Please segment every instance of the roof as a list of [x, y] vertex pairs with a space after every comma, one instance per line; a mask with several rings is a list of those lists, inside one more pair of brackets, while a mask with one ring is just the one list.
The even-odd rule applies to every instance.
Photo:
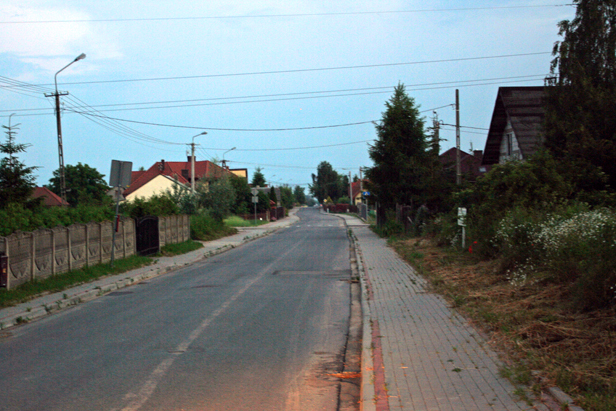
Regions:
[[[164, 175], [175, 179], [180, 183], [190, 185], [191, 175], [191, 161], [179, 162], [167, 162], [163, 160], [157, 162], [144, 172], [138, 172], [132, 173], [132, 180], [130, 185], [124, 192], [124, 196], [131, 194], [159, 175]], [[209, 161], [197, 161], [194, 163], [195, 171], [195, 181], [205, 178], [214, 177], [219, 177], [228, 172], [221, 167]]]
[[509, 118], [524, 159], [533, 154], [541, 143], [540, 132], [545, 115], [544, 102], [545, 90], [543, 86], [536, 87], [499, 87], [483, 157], [482, 165], [491, 165], [499, 162], [501, 140]]
[[[351, 184], [351, 190], [352, 198], [354, 198], [359, 194], [361, 194], [362, 183], [358, 180], [359, 181], [353, 182]], [[363, 180], [363, 181], [365, 184], [367, 180]]]
[[[479, 150], [475, 150], [473, 154], [470, 154], [460, 150], [460, 168], [462, 174], [470, 174], [476, 177], [483, 173], [479, 170], [482, 160], [482, 152]], [[445, 169], [455, 169], [456, 165], [456, 148], [453, 147], [439, 155], [439, 160]]]
[[35, 187], [33, 192], [31, 196], [33, 198], [43, 198], [43, 206], [69, 206], [69, 203], [61, 199], [61, 197], [54, 193], [46, 187]]

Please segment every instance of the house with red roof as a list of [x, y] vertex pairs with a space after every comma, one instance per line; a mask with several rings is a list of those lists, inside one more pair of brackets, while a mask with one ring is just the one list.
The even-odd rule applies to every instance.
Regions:
[[[163, 160], [157, 162], [147, 170], [132, 172], [130, 185], [123, 193], [124, 198], [129, 201], [138, 197], [140, 198], [147, 199], [156, 194], [162, 194], [168, 190], [172, 190], [175, 185], [179, 184], [184, 187], [191, 188], [191, 162], [189, 156], [186, 162], [171, 162]], [[195, 161], [194, 165], [195, 175], [195, 182], [205, 178], [218, 178], [230, 172], [215, 164], [207, 160], [205, 161]]]
[[364, 192], [367, 191], [366, 185], [367, 181], [365, 179], [361, 181], [360, 180], [351, 183], [351, 196], [352, 204], [357, 205], [364, 203], [362, 193], [362, 189]]
[[69, 206], [69, 203], [64, 200], [59, 196], [47, 188], [45, 187], [35, 187], [33, 192], [31, 196], [33, 198], [42, 198], [42, 204], [47, 207], [64, 206]]

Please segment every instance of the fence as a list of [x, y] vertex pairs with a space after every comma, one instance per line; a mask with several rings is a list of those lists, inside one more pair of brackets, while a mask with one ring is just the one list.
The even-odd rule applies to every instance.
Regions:
[[277, 220], [284, 218], [286, 216], [286, 212], [284, 207], [272, 207], [270, 212], [271, 218], [272, 220], [276, 219]]
[[[51, 229], [40, 229], [33, 232], [17, 232], [5, 237], [0, 237], [0, 253], [8, 257], [7, 289], [11, 289], [30, 281], [46, 278], [50, 276], [92, 265], [110, 262], [111, 256], [113, 222], [107, 221], [100, 223], [77, 224], [66, 227], [58, 227]], [[188, 216], [180, 216], [161, 217], [159, 228], [161, 245], [185, 241], [190, 238], [190, 221]], [[124, 258], [136, 254], [136, 239], [135, 220], [124, 217], [119, 223], [115, 238], [115, 258]]]
[[356, 205], [346, 204], [325, 204], [323, 207], [325, 212], [336, 213], [358, 213], [358, 208]]

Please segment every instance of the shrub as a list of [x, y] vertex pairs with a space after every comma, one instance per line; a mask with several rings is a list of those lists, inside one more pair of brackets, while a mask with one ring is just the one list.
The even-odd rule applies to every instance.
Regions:
[[208, 213], [204, 211], [191, 216], [191, 238], [194, 240], [208, 241], [222, 237], [226, 235], [235, 234], [237, 230], [226, 225], [223, 221], [213, 217]]
[[553, 213], [541, 215], [536, 214], [532, 215], [522, 210], [516, 210], [510, 213], [499, 223], [495, 242], [497, 242], [509, 267], [510, 279], [514, 282], [524, 282], [528, 274], [539, 269], [550, 273], [554, 280], [571, 285], [574, 306], [580, 309], [592, 309], [616, 304], [616, 213], [610, 209], [583, 210], [582, 206], [578, 211], [565, 210], [559, 214]]

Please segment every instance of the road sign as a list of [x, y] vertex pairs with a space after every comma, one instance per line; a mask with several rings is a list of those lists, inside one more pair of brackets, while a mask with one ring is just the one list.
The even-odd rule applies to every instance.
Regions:
[[258, 203], [258, 198], [257, 196], [253, 196], [252, 198], [252, 202], [254, 203]]
[[364, 196], [370, 196], [370, 192], [368, 191], [366, 191], [361, 194]]
[[458, 210], [458, 225], [463, 227], [466, 226], [466, 221], [465, 221], [467, 213], [467, 209], [462, 207], [459, 207]]
[[131, 182], [131, 178], [132, 162], [121, 161], [117, 160], [112, 160], [110, 176], [110, 181], [109, 185], [112, 187], [128, 187]]
[[252, 187], [251, 192], [253, 196], [258, 196], [258, 194], [259, 190], [257, 188], [253, 188]]

